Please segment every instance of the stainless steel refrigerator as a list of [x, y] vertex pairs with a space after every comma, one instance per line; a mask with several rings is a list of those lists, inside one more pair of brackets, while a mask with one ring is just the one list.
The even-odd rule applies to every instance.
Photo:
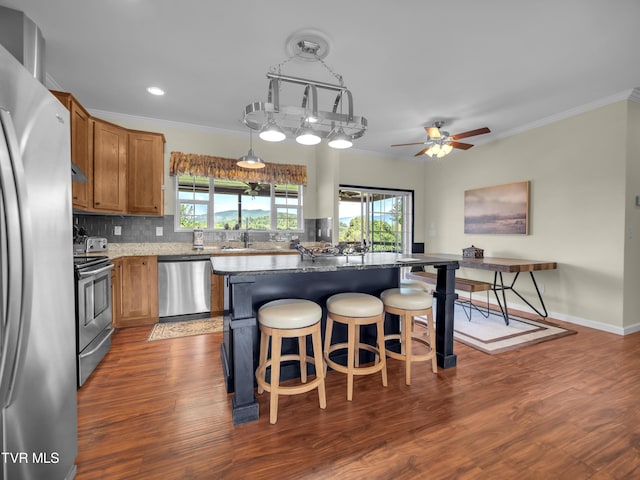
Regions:
[[51, 480], [73, 478], [76, 472], [77, 438], [77, 413], [75, 361], [75, 322], [72, 245], [71, 181], [69, 113], [4, 47], [0, 46], [0, 115], [1, 119], [0, 152], [0, 308], [2, 316], [0, 323], [0, 382], [2, 480]]

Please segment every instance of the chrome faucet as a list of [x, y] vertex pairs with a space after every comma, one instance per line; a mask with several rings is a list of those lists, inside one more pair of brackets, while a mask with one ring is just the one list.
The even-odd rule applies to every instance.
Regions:
[[245, 248], [249, 248], [252, 244], [250, 241], [249, 236], [249, 232], [248, 230], [244, 232], [243, 231], [242, 238], [244, 242], [244, 246]]

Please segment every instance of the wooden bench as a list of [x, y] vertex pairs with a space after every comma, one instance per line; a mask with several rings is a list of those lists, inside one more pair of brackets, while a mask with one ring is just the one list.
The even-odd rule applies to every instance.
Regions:
[[[459, 300], [458, 303], [460, 303], [468, 319], [471, 320], [471, 307], [477, 310], [486, 318], [489, 314], [489, 291], [493, 289], [493, 284], [486, 282], [456, 277], [455, 280], [455, 289], [469, 293], [469, 299]], [[421, 272], [410, 272], [406, 276], [408, 279], [421, 281], [429, 284], [436, 285], [437, 277], [437, 273]], [[472, 303], [472, 293], [486, 291], [487, 293], [487, 305], [486, 312], [480, 309]], [[469, 308], [469, 312], [465, 309], [464, 304], [468, 304]]]

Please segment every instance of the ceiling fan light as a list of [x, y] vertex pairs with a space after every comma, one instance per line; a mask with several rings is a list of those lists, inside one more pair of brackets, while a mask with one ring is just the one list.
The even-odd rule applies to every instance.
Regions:
[[347, 136], [341, 127], [329, 140], [328, 145], [333, 148], [339, 149], [343, 149], [350, 148], [353, 144], [349, 136]]
[[258, 136], [263, 140], [271, 142], [279, 142], [285, 139], [287, 137], [284, 133], [271, 118], [268, 123], [263, 127]]
[[315, 134], [311, 128], [306, 127], [301, 130], [296, 138], [297, 142], [304, 145], [315, 145], [321, 142], [321, 138]]
[[433, 158], [438, 156], [441, 150], [441, 148], [439, 144], [434, 144], [424, 153], [432, 158]]

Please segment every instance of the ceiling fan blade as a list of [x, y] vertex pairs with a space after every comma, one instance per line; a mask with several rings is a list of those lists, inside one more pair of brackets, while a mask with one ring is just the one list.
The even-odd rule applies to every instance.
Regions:
[[490, 129], [486, 127], [485, 127], [477, 129], [453, 135], [453, 136], [450, 137], [454, 140], [456, 140], [469, 137], [487, 133], [490, 133]]
[[439, 128], [435, 127], [425, 127], [425, 129], [430, 138], [432, 138], [436, 139], [441, 137], [440, 131]]
[[414, 155], [416, 157], [423, 155], [430, 147], [431, 146], [427, 146]]
[[426, 143], [424, 142], [415, 142], [417, 143], [413, 143], [397, 144], [391, 145], [391, 147], [402, 146], [422, 145]]
[[467, 150], [474, 146], [471, 144], [453, 141], [449, 144], [454, 148], [460, 149], [465, 150]]

